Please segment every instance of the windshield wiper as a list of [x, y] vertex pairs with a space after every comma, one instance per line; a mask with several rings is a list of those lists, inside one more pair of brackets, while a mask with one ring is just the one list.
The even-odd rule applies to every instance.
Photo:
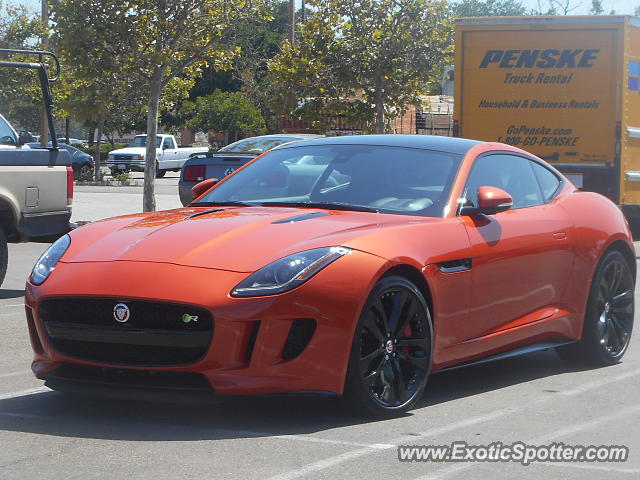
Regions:
[[354, 205], [337, 202], [264, 202], [259, 204], [259, 206], [303, 207], [335, 210], [354, 211], [366, 212], [379, 213], [379, 210], [375, 208], [366, 206]]
[[218, 202], [200, 202], [190, 203], [189, 206], [193, 207], [226, 206], [255, 206], [260, 204], [255, 204], [237, 201], [222, 201]]

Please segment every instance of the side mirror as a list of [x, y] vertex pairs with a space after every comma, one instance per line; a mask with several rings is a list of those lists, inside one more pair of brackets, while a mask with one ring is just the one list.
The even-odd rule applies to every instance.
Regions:
[[509, 210], [513, 205], [513, 200], [510, 194], [503, 190], [496, 187], [488, 186], [482, 186], [478, 188], [478, 207], [466, 206], [462, 207], [460, 214], [470, 216], [479, 214], [492, 215]]
[[216, 178], [210, 178], [202, 181], [198, 183], [192, 187], [192, 192], [194, 195], [194, 199], [200, 196], [209, 189], [213, 186], [218, 183], [219, 180]]

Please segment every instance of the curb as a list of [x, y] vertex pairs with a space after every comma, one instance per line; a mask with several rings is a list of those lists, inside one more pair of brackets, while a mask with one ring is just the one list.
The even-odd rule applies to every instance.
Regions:
[[109, 180], [104, 180], [99, 182], [93, 181], [76, 181], [73, 183], [77, 186], [103, 186], [126, 187], [124, 186], [133, 187], [143, 187], [143, 182], [136, 180], [119, 181]]

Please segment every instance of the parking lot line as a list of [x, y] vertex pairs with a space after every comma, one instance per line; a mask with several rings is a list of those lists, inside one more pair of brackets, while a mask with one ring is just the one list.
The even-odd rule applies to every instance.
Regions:
[[[195, 430], [200, 430], [210, 433], [220, 433], [228, 436], [231, 435], [235, 437], [242, 436], [249, 438], [267, 438], [315, 443], [350, 446], [355, 447], [364, 447], [381, 450], [398, 447], [397, 445], [385, 444], [369, 444], [358, 442], [320, 438], [307, 435], [274, 435], [268, 432], [247, 431], [228, 429], [203, 429], [196, 426]], [[72, 417], [56, 415], [55, 416], [29, 413], [5, 412], [0, 412], [0, 417], [19, 418], [24, 419], [69, 421], [74, 419]], [[155, 426], [164, 428], [183, 429], [187, 429], [193, 431], [194, 427], [178, 425], [161, 425], [148, 422], [116, 422], [106, 421], [102, 423], [113, 425], [120, 425], [128, 427], [134, 426]]]
[[25, 370], [21, 371], [13, 372], [8, 373], [0, 374], [0, 379], [10, 377], [24, 375], [29, 374], [32, 372], [29, 370]]
[[0, 307], [24, 307], [24, 303], [20, 304], [12, 304], [4, 305], [0, 305]]
[[[634, 414], [640, 412], [640, 405], [636, 405], [624, 410], [600, 417], [592, 421], [575, 424], [526, 441], [525, 443], [535, 445], [545, 444], [583, 431], [592, 429], [612, 420], [621, 419]], [[479, 464], [472, 462], [458, 463], [428, 475], [418, 477], [414, 480], [443, 480], [450, 477], [455, 474], [477, 466]], [[549, 465], [554, 465], [550, 462]]]
[[[506, 408], [487, 414], [469, 418], [458, 422], [424, 431], [418, 435], [402, 436], [390, 441], [389, 445], [396, 445], [409, 443], [414, 444], [420, 439], [436, 436], [470, 426], [522, 412], [549, 402], [557, 400], [555, 395], [516, 407]], [[306, 476], [367, 455], [381, 450], [370, 447], [363, 447], [315, 462], [306, 465], [294, 470], [270, 477], [266, 480], [290, 480]], [[566, 396], [574, 396], [592, 390], [600, 388], [606, 385], [640, 375], [640, 370], [635, 370], [618, 375], [587, 383], [562, 393]]]
[[10, 399], [29, 395], [47, 392], [52, 391], [48, 388], [43, 386], [44, 387], [40, 387], [32, 389], [13, 392], [11, 392], [4, 394], [0, 394], [0, 400]]

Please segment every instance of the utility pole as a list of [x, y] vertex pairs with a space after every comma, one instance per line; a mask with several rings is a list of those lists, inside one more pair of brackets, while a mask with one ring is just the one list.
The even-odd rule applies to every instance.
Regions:
[[[48, 50], [48, 32], [47, 32], [49, 21], [48, 0], [41, 0], [41, 20], [45, 30], [42, 37], [42, 50]], [[48, 126], [46, 110], [43, 108], [41, 113], [40, 130], [40, 142], [41, 146], [46, 148], [48, 144], [49, 129]]]
[[295, 0], [289, 0], [289, 23], [290, 25], [289, 40], [292, 45], [295, 41], [295, 36], [296, 14], [296, 4]]

